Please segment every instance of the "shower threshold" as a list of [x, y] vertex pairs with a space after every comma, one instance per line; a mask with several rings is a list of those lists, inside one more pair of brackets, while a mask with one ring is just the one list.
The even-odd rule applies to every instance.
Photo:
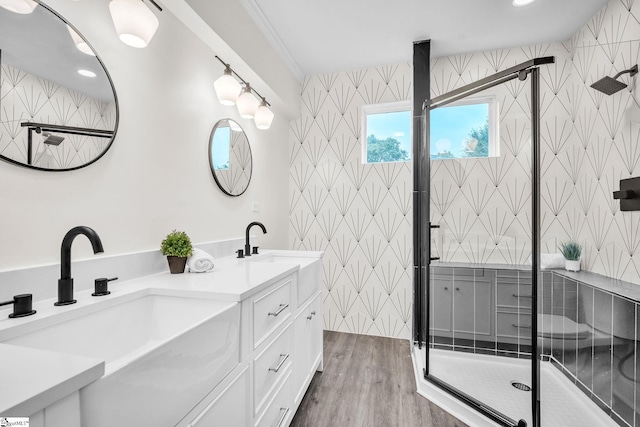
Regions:
[[[531, 391], [525, 391], [512, 385], [513, 382], [531, 386], [530, 360], [430, 349], [431, 374], [470, 395], [482, 400], [482, 402], [516, 420], [523, 419], [531, 426]], [[541, 362], [541, 426], [620, 427], [585, 395], [567, 378], [549, 362]], [[487, 427], [499, 426], [442, 389], [425, 380], [423, 376], [425, 356], [425, 349], [419, 349], [415, 345], [412, 350], [412, 355], [418, 393], [452, 414], [470, 426]]]

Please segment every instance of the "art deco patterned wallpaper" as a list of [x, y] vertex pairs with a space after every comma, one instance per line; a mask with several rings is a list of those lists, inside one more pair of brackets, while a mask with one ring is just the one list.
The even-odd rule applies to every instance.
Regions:
[[[290, 248], [325, 251], [325, 329], [404, 338], [410, 338], [412, 293], [411, 273], [412, 255], [411, 218], [412, 164], [363, 165], [361, 161], [361, 128], [360, 109], [361, 105], [411, 99], [412, 75], [410, 63], [307, 77], [302, 90], [302, 116], [292, 123], [290, 142]], [[640, 95], [636, 93], [637, 79], [621, 78], [630, 88], [608, 97], [595, 91], [588, 86], [605, 75], [612, 75], [637, 63], [640, 55], [640, 2], [613, 0], [567, 42], [432, 59], [431, 82], [433, 97], [534, 57], [555, 55], [557, 63], [541, 68], [542, 234], [544, 252], [557, 252], [558, 242], [573, 238], [584, 243], [583, 269], [640, 284], [640, 261], [634, 256], [640, 248], [640, 214], [621, 212], [610, 194], [618, 188], [618, 179], [640, 175]], [[432, 243], [446, 261], [522, 264], [530, 263], [530, 101], [529, 84], [515, 80], [493, 91], [500, 108], [500, 157], [489, 159], [442, 160], [432, 162], [432, 221], [444, 225]]]
[[410, 162], [375, 165], [363, 165], [361, 161], [361, 105], [406, 100], [410, 99], [412, 92], [410, 64], [399, 64], [362, 70], [315, 76], [305, 79], [302, 95], [303, 110], [300, 118], [292, 123], [290, 146], [290, 246], [295, 249], [324, 250], [324, 286], [325, 329], [375, 335], [410, 338], [412, 289], [411, 282], [412, 257], [411, 210], [412, 170]]
[[[4, 64], [1, 71], [0, 92], [0, 154], [26, 164], [27, 154], [27, 131], [20, 126], [21, 122], [29, 121], [41, 123], [50, 123], [69, 126], [100, 129], [111, 129], [115, 128], [116, 114], [115, 104], [96, 100], [78, 92]], [[74, 135], [65, 135], [65, 141], [56, 147], [42, 144], [43, 137], [34, 138], [34, 165], [51, 168], [70, 168], [84, 164], [106, 148], [111, 139]]]

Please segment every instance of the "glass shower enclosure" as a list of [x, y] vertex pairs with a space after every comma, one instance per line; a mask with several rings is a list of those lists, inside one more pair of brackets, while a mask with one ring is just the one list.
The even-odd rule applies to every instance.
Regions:
[[[540, 267], [540, 133], [539, 68], [554, 62], [554, 57], [542, 57], [529, 60], [440, 96], [424, 101], [418, 127], [421, 131], [421, 142], [414, 152], [414, 252], [414, 342], [424, 353], [424, 378], [503, 426], [540, 426], [540, 349], [536, 346], [539, 284], [541, 280]], [[527, 135], [518, 147], [502, 145], [498, 135], [501, 126], [511, 121], [520, 125]], [[480, 124], [469, 119], [471, 130], [465, 128], [465, 119], [473, 108], [487, 110], [488, 121]], [[457, 118], [451, 127], [452, 137], [438, 133], [448, 116]], [[461, 140], [460, 132], [467, 136], [460, 145], [452, 144], [451, 140]]]

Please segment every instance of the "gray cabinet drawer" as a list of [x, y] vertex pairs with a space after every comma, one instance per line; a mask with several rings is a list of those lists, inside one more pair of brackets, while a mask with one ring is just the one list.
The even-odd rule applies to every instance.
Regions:
[[498, 283], [497, 288], [497, 302], [498, 306], [501, 306], [517, 308], [531, 308], [532, 300], [532, 287], [530, 284], [526, 284], [508, 283]]
[[530, 342], [531, 332], [531, 314], [525, 313], [520, 313], [498, 312], [497, 315], [497, 329], [498, 341], [500, 337], [515, 338], [524, 341]]

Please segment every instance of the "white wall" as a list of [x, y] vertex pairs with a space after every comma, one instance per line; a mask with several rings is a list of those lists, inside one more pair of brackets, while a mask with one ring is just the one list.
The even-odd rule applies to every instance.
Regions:
[[[264, 247], [286, 247], [287, 223], [287, 144], [289, 122], [275, 105], [276, 117], [270, 131], [258, 131], [251, 121], [239, 118], [233, 108], [220, 106], [215, 98], [212, 83], [219, 75], [220, 66], [210, 49], [166, 9], [159, 14], [160, 28], [148, 48], [140, 50], [126, 46], [118, 40], [110, 19], [107, 0], [74, 2], [50, 0], [48, 4], [76, 25], [99, 53], [113, 79], [120, 105], [120, 123], [114, 144], [103, 158], [89, 167], [72, 172], [50, 173], [34, 171], [0, 161], [0, 271], [59, 262], [59, 248], [64, 234], [75, 225], [86, 225], [95, 229], [101, 236], [107, 256], [158, 248], [163, 237], [174, 228], [187, 231], [195, 243], [210, 241], [243, 235], [245, 227], [252, 220], [263, 221], [269, 232], [261, 242]], [[244, 127], [252, 145], [254, 160], [254, 174], [250, 187], [243, 196], [236, 198], [225, 196], [217, 187], [211, 175], [207, 158], [208, 138], [214, 124], [223, 117], [233, 118]], [[73, 259], [93, 257], [87, 240], [80, 236], [74, 244]], [[261, 202], [261, 213], [251, 213], [251, 201]]]

